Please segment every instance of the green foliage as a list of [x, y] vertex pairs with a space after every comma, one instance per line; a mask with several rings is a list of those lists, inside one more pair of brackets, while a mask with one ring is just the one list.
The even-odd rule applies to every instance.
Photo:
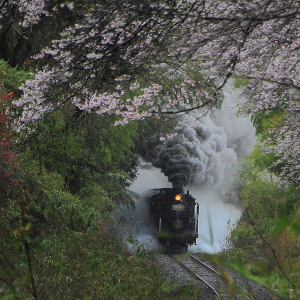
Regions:
[[16, 96], [20, 95], [20, 93], [19, 89], [20, 85], [26, 81], [29, 77], [28, 73], [22, 70], [18, 70], [17, 68], [11, 68], [7, 63], [7, 62], [2, 59], [0, 61], [0, 91], [4, 89], [8, 91], [12, 91]]
[[[262, 148], [261, 142], [257, 142], [257, 143], [254, 148], [249, 157], [249, 163], [251, 163], [255, 165], [259, 170], [263, 170], [270, 169], [272, 165], [276, 160], [276, 157], [274, 153], [265, 153], [263, 149]], [[272, 168], [273, 171], [276, 171], [274, 170], [276, 169]], [[270, 172], [270, 176], [272, 176], [271, 174]]]
[[[39, 289], [37, 290], [38, 295], [45, 294], [47, 299], [83, 299], [85, 296], [91, 299], [152, 299], [153, 295], [159, 297], [160, 291], [155, 289], [159, 282], [159, 277], [157, 271], [150, 262], [138, 256], [126, 254], [123, 248], [118, 246], [111, 234], [107, 229], [103, 228], [101, 230], [92, 234], [82, 234], [72, 233], [66, 238], [65, 234], [58, 234], [47, 238], [35, 254], [36, 267], [36, 271], [41, 277], [36, 276]], [[53, 289], [54, 286], [58, 288]]]
[[277, 207], [276, 208], [276, 216], [279, 218], [285, 218], [291, 215], [295, 210], [295, 203], [293, 198], [286, 197], [282, 202], [278, 203]]
[[[276, 206], [285, 192], [278, 187], [278, 181], [277, 177], [273, 175], [265, 169], [258, 168], [254, 163], [259, 159], [258, 155], [250, 158], [248, 160], [244, 160], [244, 164], [241, 171], [240, 177], [240, 182], [239, 182], [241, 186], [240, 195], [243, 205], [245, 209], [249, 209], [251, 214], [255, 215], [256, 213], [263, 214], [269, 218], [274, 218]], [[260, 162], [259, 165], [263, 165]]]
[[137, 126], [133, 123], [123, 127], [113, 125], [115, 119], [107, 117], [91, 115], [87, 116], [77, 111], [72, 107], [68, 107], [57, 111], [46, 119], [36, 123], [35, 134], [28, 138], [26, 135], [24, 141], [26, 148], [24, 148], [28, 160], [37, 158], [40, 165], [40, 169], [44, 167], [51, 172], [57, 172], [63, 177], [66, 186], [72, 193], [76, 193], [89, 184], [91, 181], [100, 184], [110, 180], [109, 174], [116, 173], [121, 173], [124, 179], [122, 183], [119, 181], [124, 187], [129, 180], [134, 178], [138, 162], [135, 152], [135, 144], [134, 140], [137, 135]]
[[[18, 202], [12, 199], [3, 206], [0, 213], [0, 220], [1, 228], [0, 241], [3, 247], [0, 253], [0, 296], [4, 299], [26, 299], [32, 297], [33, 291], [30, 277], [33, 276], [34, 283], [37, 297], [45, 299], [98, 299], [139, 299], [168, 298], [160, 286], [162, 278], [152, 261], [143, 255], [129, 254], [126, 249], [117, 242], [117, 235], [114, 231], [114, 213], [117, 207], [105, 191], [99, 186], [93, 184], [82, 189], [78, 195], [72, 195], [65, 187], [62, 175], [44, 170], [40, 172], [38, 163], [32, 162], [28, 167], [27, 173], [23, 180], [23, 185], [27, 192], [25, 196], [26, 209], [23, 214]], [[31, 257], [32, 275], [28, 268], [28, 258]], [[27, 247], [29, 252], [28, 256], [26, 251]]]
[[250, 80], [248, 79], [238, 77], [237, 76], [234, 80], [233, 84], [235, 88], [239, 88], [246, 87], [250, 82]]
[[[90, 228], [94, 228], [104, 216], [108, 212], [116, 211], [116, 208], [112, 202], [108, 197], [107, 193], [98, 186], [89, 186], [82, 190], [83, 197], [73, 195], [65, 189], [63, 179], [59, 174], [53, 173], [48, 174], [43, 172], [43, 173], [29, 175], [27, 184], [35, 187], [27, 190], [29, 190], [27, 197], [29, 200], [27, 205], [27, 209], [29, 213], [29, 218], [34, 224], [37, 223], [35, 227], [40, 230], [49, 224], [49, 226], [56, 227], [60, 229], [69, 228], [76, 231], [84, 230], [85, 231]], [[65, 219], [65, 223], [61, 221]]]
[[271, 289], [276, 281], [280, 283], [279, 294], [284, 295], [290, 288], [298, 286], [298, 276], [300, 272], [300, 262], [298, 258], [300, 251], [300, 243], [299, 206], [300, 200], [298, 191], [292, 186], [287, 186], [281, 185], [279, 179], [271, 172], [267, 169], [271, 164], [273, 159], [272, 155], [265, 156], [261, 155], [262, 150], [257, 146], [252, 153], [249, 158], [244, 160], [239, 179], [239, 188], [243, 211], [242, 216], [235, 229], [231, 232], [227, 247], [227, 251], [223, 252], [222, 257], [230, 261], [238, 268], [242, 268], [246, 275], [265, 285]]
[[118, 172], [121, 170], [128, 174], [132, 178], [134, 178], [137, 165], [136, 161], [137, 158], [134, 152], [135, 148], [135, 140], [138, 138], [137, 123], [132, 122], [125, 126], [115, 126], [114, 123], [117, 118], [110, 116], [103, 116], [91, 115], [86, 117], [79, 125], [85, 130], [84, 134], [85, 138], [85, 144], [89, 151], [89, 155], [88, 160], [95, 160], [95, 163], [105, 172]]
[[269, 134], [269, 129], [274, 129], [279, 127], [283, 124], [283, 120], [286, 114], [285, 110], [279, 107], [280, 108], [275, 108], [270, 112], [267, 113], [263, 111], [261, 111], [251, 116], [251, 119], [256, 129], [256, 134], [258, 135], [262, 135], [263, 138], [267, 138], [273, 136]]

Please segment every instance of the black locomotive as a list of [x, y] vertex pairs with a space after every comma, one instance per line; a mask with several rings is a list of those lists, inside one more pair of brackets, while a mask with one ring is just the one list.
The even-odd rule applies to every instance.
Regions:
[[151, 194], [148, 198], [150, 209], [150, 214], [152, 215], [155, 226], [157, 230], [157, 235], [159, 243], [165, 246], [168, 253], [171, 248], [184, 248], [186, 252], [189, 244], [190, 245], [196, 244], [196, 239], [198, 236], [198, 227], [199, 205], [195, 200], [197, 200], [188, 192], [185, 194], [183, 188], [159, 188], [151, 190]]

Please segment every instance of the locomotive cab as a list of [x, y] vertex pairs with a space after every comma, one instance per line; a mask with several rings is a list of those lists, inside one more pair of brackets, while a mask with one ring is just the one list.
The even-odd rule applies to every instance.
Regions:
[[159, 243], [167, 246], [167, 248], [180, 248], [184, 247], [186, 251], [189, 245], [196, 244], [196, 239], [198, 236], [198, 224], [199, 206], [195, 198], [187, 192], [185, 194], [183, 188], [162, 188], [160, 189], [153, 189], [152, 194], [149, 198], [150, 210], [150, 214], [152, 215], [154, 224], [157, 230], [157, 235]]

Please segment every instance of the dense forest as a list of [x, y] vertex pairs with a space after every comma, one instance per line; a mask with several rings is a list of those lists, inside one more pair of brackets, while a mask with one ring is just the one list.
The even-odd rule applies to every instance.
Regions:
[[116, 228], [120, 209], [125, 207], [133, 209], [135, 201], [140, 197], [128, 189], [137, 175], [139, 158], [146, 155], [148, 148], [163, 137], [175, 135], [173, 129], [186, 114], [193, 113], [200, 119], [213, 109], [222, 107], [223, 91], [229, 80], [242, 89], [246, 102], [238, 108], [241, 115], [250, 115], [256, 130], [257, 144], [249, 157], [241, 157], [238, 177], [233, 187], [238, 194], [243, 208], [242, 217], [227, 239], [224, 250], [214, 258], [271, 288], [277, 283], [280, 295], [287, 296], [291, 288], [299, 298], [300, 247], [299, 198], [300, 175], [299, 52], [299, 1], [266, 0], [262, 1], [146, 0], [92, 1], [36, 0], [0, 0], [0, 295], [0, 299], [173, 299], [171, 283], [165, 280], [153, 263], [154, 253], [148, 251], [128, 233], [127, 239], [132, 245], [131, 252], [121, 241]]

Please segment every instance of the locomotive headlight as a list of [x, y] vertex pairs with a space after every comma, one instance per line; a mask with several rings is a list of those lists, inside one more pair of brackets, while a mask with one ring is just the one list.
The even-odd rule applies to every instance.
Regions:
[[176, 202], [177, 201], [180, 201], [182, 199], [181, 195], [177, 194], [175, 197]]

